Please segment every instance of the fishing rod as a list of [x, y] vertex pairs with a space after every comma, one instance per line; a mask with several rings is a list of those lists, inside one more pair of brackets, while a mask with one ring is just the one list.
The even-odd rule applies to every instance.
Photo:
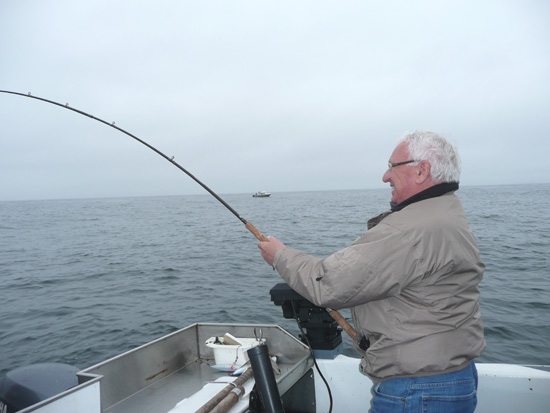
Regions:
[[35, 96], [30, 93], [26, 94], [12, 91], [0, 90], [0, 93], [4, 93], [26, 97], [49, 103], [75, 112], [88, 117], [113, 128], [129, 136], [155, 152], [167, 160], [190, 177], [207, 191], [241, 221], [250, 232], [260, 241], [267, 241], [267, 238], [251, 223], [239, 215], [237, 211], [228, 204], [218, 195], [206, 185], [178, 163], [174, 160], [174, 156], [169, 157], [165, 154], [153, 146], [143, 140], [123, 129], [115, 125], [115, 122], [108, 122], [83, 111], [69, 106], [69, 103], [63, 104], [47, 99]]
[[[4, 90], [0, 90], [1, 93], [11, 94], [34, 99], [55, 105], [75, 112], [88, 117], [115, 129], [129, 136], [158, 154], [164, 158], [186, 174], [201, 186], [238, 218], [245, 226], [259, 241], [264, 242], [269, 241], [253, 224], [242, 217], [228, 204], [212, 190], [187, 170], [174, 160], [174, 156], [169, 157], [158, 149], [141, 139], [125, 130], [115, 125], [115, 121], [110, 123], [78, 109], [69, 106], [69, 103], [63, 104], [47, 99], [32, 95], [30, 92], [26, 94], [18, 92]], [[337, 310], [329, 310], [329, 313], [336, 322], [349, 334], [352, 339], [356, 336], [356, 332], [353, 328], [343, 317]]]

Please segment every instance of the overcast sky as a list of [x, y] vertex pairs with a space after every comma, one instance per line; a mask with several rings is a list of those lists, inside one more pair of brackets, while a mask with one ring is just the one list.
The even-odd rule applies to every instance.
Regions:
[[[218, 193], [238, 193], [377, 188], [384, 188], [381, 178], [398, 137], [420, 128], [441, 133], [458, 146], [463, 162], [462, 185], [550, 183], [550, 2], [545, 0], [451, 1], [114, 1], [2, 0], [0, 7], [0, 89], [28, 93], [63, 103], [111, 122], [164, 151]], [[205, 191], [163, 158], [120, 132], [81, 115], [37, 100], [0, 93], [0, 200], [199, 194]]]

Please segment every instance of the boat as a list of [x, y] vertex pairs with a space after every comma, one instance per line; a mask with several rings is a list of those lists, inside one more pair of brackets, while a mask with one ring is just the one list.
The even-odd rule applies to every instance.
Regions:
[[271, 193], [264, 191], [258, 191], [251, 196], [256, 197], [262, 198], [271, 196]]
[[[251, 412], [274, 411], [299, 412], [354, 412], [367, 411], [370, 405], [372, 381], [358, 371], [359, 360], [342, 354], [342, 331], [326, 310], [316, 306], [282, 283], [271, 288], [271, 300], [283, 309], [283, 317], [297, 319], [301, 334], [299, 339], [277, 325], [196, 323], [88, 368], [71, 373], [66, 365], [52, 366], [50, 375], [45, 374], [44, 366], [31, 366], [23, 372], [8, 373], [0, 382], [0, 413], [10, 413], [26, 393], [30, 399], [44, 393], [40, 390], [65, 381], [59, 376], [74, 375], [74, 384], [19, 410], [23, 413], [33, 412], [112, 413], [134, 412], [161, 413], [206, 412]], [[478, 402], [477, 412], [547, 412], [550, 405], [550, 366], [528, 366], [509, 364], [476, 363], [479, 375]], [[238, 376], [229, 375], [237, 367], [245, 372]], [[230, 365], [241, 359], [238, 366]]]

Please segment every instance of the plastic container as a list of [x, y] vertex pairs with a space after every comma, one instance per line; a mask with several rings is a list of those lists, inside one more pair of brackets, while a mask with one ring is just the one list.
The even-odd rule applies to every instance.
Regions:
[[266, 341], [263, 338], [260, 342], [255, 338], [237, 338], [228, 333], [223, 336], [211, 337], [205, 342], [206, 346], [213, 349], [216, 366], [231, 366], [234, 368], [242, 367], [249, 359], [246, 351]]

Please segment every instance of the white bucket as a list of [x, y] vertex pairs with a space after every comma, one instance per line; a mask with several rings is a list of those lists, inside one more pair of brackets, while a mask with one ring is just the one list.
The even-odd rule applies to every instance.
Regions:
[[259, 341], [255, 338], [237, 338], [228, 333], [221, 337], [212, 337], [205, 341], [206, 346], [213, 349], [216, 365], [230, 366], [237, 368], [245, 364], [248, 360], [247, 350], [265, 342], [265, 338]]

